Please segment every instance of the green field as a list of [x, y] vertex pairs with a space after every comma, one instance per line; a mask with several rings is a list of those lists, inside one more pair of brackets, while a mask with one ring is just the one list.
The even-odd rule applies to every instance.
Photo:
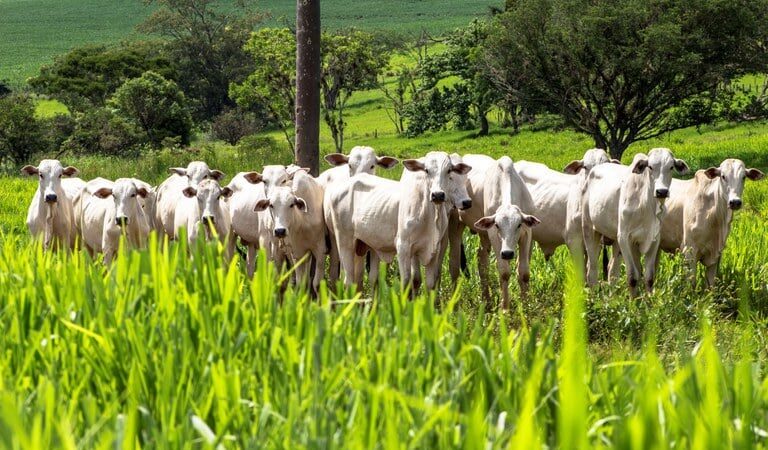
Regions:
[[[0, 80], [8, 79], [14, 86], [20, 86], [27, 78], [36, 75], [40, 66], [51, 62], [54, 56], [65, 53], [72, 48], [88, 43], [108, 43], [137, 37], [134, 27], [151, 12], [138, 0], [0, 0]], [[466, 24], [472, 17], [486, 14], [489, 6], [502, 4], [501, 0], [358, 0], [324, 0], [321, 4], [323, 27], [334, 28], [352, 26], [367, 30], [388, 30], [403, 34], [417, 34], [424, 28], [433, 33], [440, 33]], [[295, 0], [259, 0], [257, 8], [270, 14], [264, 24], [270, 26], [283, 25], [295, 21]]]

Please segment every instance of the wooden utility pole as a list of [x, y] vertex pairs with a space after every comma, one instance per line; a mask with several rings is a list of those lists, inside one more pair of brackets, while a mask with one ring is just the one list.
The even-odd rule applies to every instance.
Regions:
[[296, 120], [295, 127], [296, 135], [295, 156], [296, 164], [302, 167], [308, 167], [312, 175], [317, 176], [319, 172], [320, 89], [321, 63], [320, 43], [321, 39], [320, 8], [320, 0], [297, 0], [297, 13], [296, 92], [295, 114]]

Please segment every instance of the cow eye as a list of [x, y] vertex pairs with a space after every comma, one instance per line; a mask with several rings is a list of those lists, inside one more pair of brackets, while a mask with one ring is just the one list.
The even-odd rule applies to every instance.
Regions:
[[131, 195], [131, 198], [135, 198], [136, 196], [135, 192], [134, 194]]
[[43, 176], [43, 174], [39, 174], [39, 178], [41, 179], [45, 178]]
[[374, 169], [375, 167], [375, 165], [371, 165], [370, 168], [370, 169]]
[[271, 204], [270, 203], [269, 208], [273, 208], [273, 205]]
[[517, 228], [520, 229], [522, 225], [522, 223], [518, 224]]

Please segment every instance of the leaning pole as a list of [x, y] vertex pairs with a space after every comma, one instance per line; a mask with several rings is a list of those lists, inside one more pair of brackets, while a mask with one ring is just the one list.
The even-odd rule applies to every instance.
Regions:
[[296, 25], [297, 42], [296, 59], [296, 77], [295, 130], [296, 134], [295, 143], [295, 163], [302, 167], [308, 167], [312, 175], [317, 176], [319, 172], [319, 140], [320, 118], [320, 87], [321, 63], [320, 42], [321, 38], [320, 17], [320, 0], [297, 0]]

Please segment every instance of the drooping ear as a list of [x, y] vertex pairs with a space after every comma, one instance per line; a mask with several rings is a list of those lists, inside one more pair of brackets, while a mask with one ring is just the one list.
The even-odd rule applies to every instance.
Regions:
[[525, 225], [529, 227], [533, 227], [541, 223], [539, 219], [534, 216], [530, 215], [523, 214], [522, 217], [522, 221]]
[[619, 159], [612, 158], [609, 162], [613, 164], [619, 164], [620, 166], [621, 162]]
[[378, 165], [385, 169], [389, 169], [393, 167], [399, 163], [399, 161], [397, 158], [386, 156], [382, 156], [384, 157], [378, 157], [376, 158], [377, 162], [377, 166]]
[[225, 174], [219, 170], [210, 170], [209, 173], [210, 178], [211, 178], [217, 181], [221, 181], [224, 178]]
[[268, 199], [262, 199], [257, 202], [255, 206], [254, 211], [259, 212], [266, 210], [270, 205], [270, 200]]
[[221, 197], [228, 198], [232, 196], [233, 192], [233, 190], [227, 186], [226, 186], [221, 189], [221, 194], [220, 192]]
[[260, 173], [253, 171], [255, 172], [249, 172], [243, 175], [246, 181], [247, 181], [252, 184], [256, 184], [262, 182], [263, 182], [263, 177]]
[[191, 198], [196, 196], [197, 194], [197, 192], [195, 188], [191, 187], [187, 187], [182, 191], [184, 195], [188, 198]]
[[424, 164], [418, 160], [414, 159], [408, 159], [401, 162], [407, 170], [414, 172], [422, 171], [426, 171], [426, 168]]
[[689, 167], [685, 161], [681, 159], [675, 159], [674, 166], [675, 170], [679, 173], [681, 174], [685, 174], [689, 172]]
[[149, 193], [147, 189], [143, 187], [139, 187], [138, 189], [137, 187], [137, 193], [140, 197], [145, 198], [147, 197]]
[[304, 199], [300, 198], [301, 197], [296, 197], [294, 204], [299, 210], [305, 213], [309, 212], [308, 211], [308, 207]]
[[721, 171], [719, 168], [715, 167], [710, 167], [705, 170], [704, 173], [709, 179], [714, 179], [721, 176]]
[[464, 163], [459, 163], [452, 166], [451, 171], [452, 171], [461, 175], [465, 175], [470, 171], [471, 171], [472, 167]]
[[288, 175], [287, 179], [289, 180], [293, 180], [293, 179], [297, 173], [302, 172], [309, 173], [310, 169], [308, 168], [295, 166], [293, 167], [286, 167], [286, 170]]
[[29, 165], [25, 165], [21, 170], [22, 175], [31, 176], [39, 173], [39, 169], [37, 167]]
[[571, 174], [577, 174], [584, 166], [583, 160], [574, 160], [569, 163], [565, 167], [563, 170], [564, 173]]
[[340, 153], [333, 153], [325, 156], [325, 160], [330, 164], [334, 166], [338, 166], [343, 165], [348, 163], [348, 156]]
[[186, 168], [174, 167], [172, 167], [168, 169], [170, 173], [174, 173], [180, 176], [185, 176], [187, 175], [187, 171]]
[[758, 169], [754, 168], [750, 168], [746, 170], [746, 176], [751, 180], [756, 181], [761, 179], [765, 176], [763, 172]]
[[475, 222], [474, 227], [479, 230], [485, 231], [491, 228], [495, 225], [495, 216], [487, 216], [482, 218]]
[[642, 173], [645, 169], [649, 167], [647, 158], [638, 158], [631, 164], [630, 169], [633, 173], [638, 174]]
[[93, 192], [93, 195], [99, 198], [103, 199], [107, 198], [112, 195], [113, 191], [111, 188], [103, 187]]
[[64, 168], [62, 172], [62, 175], [67, 177], [71, 177], [76, 175], [80, 172], [79, 171], [78, 169], [72, 166], [67, 166], [69, 167]]

